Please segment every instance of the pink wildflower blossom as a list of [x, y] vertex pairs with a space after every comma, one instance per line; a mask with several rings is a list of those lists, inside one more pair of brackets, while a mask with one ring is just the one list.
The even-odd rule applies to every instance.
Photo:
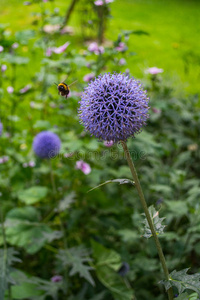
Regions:
[[1, 72], [5, 72], [7, 69], [7, 67], [4, 63], [1, 67]]
[[110, 141], [104, 141], [104, 145], [107, 147], [109, 147], [113, 146], [114, 142], [112, 140]]
[[7, 91], [10, 95], [11, 94], [14, 92], [14, 88], [10, 86], [8, 88], [7, 86]]
[[86, 74], [83, 79], [85, 82], [89, 82], [95, 77], [94, 73], [88, 73], [90, 74]]
[[150, 74], [155, 75], [161, 73], [165, 72], [164, 71], [163, 69], [155, 67], [152, 67], [148, 69], [144, 72], [147, 74]]
[[76, 169], [80, 169], [85, 175], [87, 175], [91, 172], [91, 168], [90, 165], [82, 160], [78, 161], [76, 163]]
[[31, 89], [32, 86], [29, 84], [24, 87], [25, 88], [20, 89], [19, 93], [20, 92], [22, 94], [26, 93], [27, 91]]

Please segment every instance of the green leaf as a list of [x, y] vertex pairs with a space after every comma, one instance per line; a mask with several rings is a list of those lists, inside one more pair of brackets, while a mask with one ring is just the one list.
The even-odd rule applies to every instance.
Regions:
[[134, 185], [134, 181], [127, 179], [112, 179], [114, 180], [109, 180], [93, 188], [88, 191], [89, 192], [106, 184], [116, 182], [120, 184], [130, 184]]
[[7, 62], [12, 64], [23, 65], [28, 63], [29, 62], [29, 58], [27, 57], [18, 56], [14, 56], [11, 54], [7, 53], [7, 55], [6, 53], [3, 59], [4, 62]]
[[59, 204], [58, 205], [58, 211], [60, 212], [65, 210], [69, 208], [71, 204], [75, 201], [75, 194], [76, 193], [72, 192], [70, 194], [64, 197], [64, 199], [60, 200]]
[[24, 45], [28, 43], [28, 40], [34, 37], [35, 35], [35, 31], [33, 30], [26, 29], [28, 30], [17, 31], [15, 35], [17, 40], [18, 41], [22, 44], [24, 44]]
[[69, 275], [72, 276], [78, 273], [80, 277], [82, 277], [86, 279], [90, 284], [94, 286], [96, 284], [95, 283], [89, 271], [93, 269], [92, 267], [85, 264], [89, 262], [90, 263], [92, 259], [89, 257], [89, 253], [87, 249], [80, 246], [81, 247], [75, 247], [65, 250], [59, 250], [59, 254], [58, 252], [57, 257], [62, 263], [63, 267], [70, 266], [71, 266], [71, 269]]
[[8, 248], [6, 249], [0, 249], [0, 299], [4, 299], [4, 295], [8, 285], [8, 283], [13, 283], [11, 279], [10, 274], [12, 270], [12, 265], [17, 262], [21, 262], [21, 260], [17, 257], [15, 256], [19, 253], [12, 248]]
[[[157, 235], [162, 234], [163, 234], [163, 232], [165, 227], [166, 226], [161, 224], [162, 222], [165, 218], [159, 218], [159, 212], [155, 210], [154, 206], [153, 205], [148, 208], [148, 209], [151, 219], [154, 225], [155, 229]], [[147, 219], [145, 218], [144, 222], [143, 220], [144, 226], [144, 232], [143, 236], [147, 238], [150, 238], [152, 235], [151, 230], [148, 223]], [[145, 215], [144, 212], [143, 215]]]
[[94, 241], [92, 241], [93, 254], [95, 259], [95, 265], [96, 273], [98, 278], [104, 286], [108, 288], [112, 294], [115, 300], [132, 300], [133, 298], [133, 290], [128, 287], [125, 283], [123, 279], [117, 272], [121, 264], [121, 259], [119, 254], [113, 250], [107, 249], [103, 246], [101, 244], [97, 243]]
[[105, 248], [104, 246], [94, 241], [92, 241], [92, 246], [94, 255], [96, 262], [96, 266], [100, 266], [103, 265], [108, 266], [114, 270], [116, 271], [120, 268], [121, 264], [121, 258], [119, 254], [115, 251], [114, 250]]
[[20, 200], [28, 205], [30, 205], [38, 202], [44, 198], [45, 198], [48, 192], [48, 188], [47, 187], [39, 186], [34, 186], [30, 188], [25, 190], [21, 191], [18, 192], [18, 196], [19, 200]]
[[12, 286], [11, 290], [13, 299], [24, 299], [36, 296], [40, 296], [42, 293], [42, 291], [40, 291], [37, 289], [37, 285], [32, 283], [24, 282], [19, 285], [13, 286]]
[[43, 233], [52, 233], [52, 230], [45, 224], [39, 223], [39, 215], [37, 211], [34, 207], [27, 207], [20, 208], [15, 208], [9, 211], [6, 217], [5, 227], [6, 229], [6, 239], [10, 244], [15, 246], [24, 247], [28, 253], [32, 254], [37, 252], [38, 250], [42, 248], [45, 243], [48, 242], [49, 236], [45, 237]]
[[[33, 127], [35, 128], [46, 129], [52, 128], [51, 127], [51, 125], [49, 121], [45, 120], [37, 120], [34, 125]], [[34, 107], [35, 109], [35, 106]]]
[[169, 288], [174, 286], [175, 287], [178, 289], [179, 294], [181, 294], [187, 289], [195, 291], [200, 297], [200, 273], [196, 273], [188, 276], [187, 271], [190, 269], [188, 268], [180, 271], [178, 271], [174, 270], [169, 276], [169, 280], [168, 281], [166, 280], [161, 281], [162, 284], [164, 284], [166, 290], [170, 289]]

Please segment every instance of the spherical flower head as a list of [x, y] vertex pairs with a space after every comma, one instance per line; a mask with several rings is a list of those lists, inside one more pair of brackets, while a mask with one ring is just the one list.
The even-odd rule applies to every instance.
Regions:
[[33, 149], [37, 156], [38, 156], [41, 158], [43, 158], [50, 159], [54, 157], [59, 153], [61, 145], [61, 142], [58, 136], [54, 133], [50, 131], [43, 131], [41, 132], [35, 136], [33, 143]]
[[106, 73], [108, 74], [101, 75], [89, 83], [82, 94], [80, 103], [79, 114], [81, 122], [89, 132], [100, 140], [117, 142], [120, 141], [126, 141], [128, 137], [133, 136], [138, 133], [141, 132], [142, 126], [146, 125], [146, 121], [148, 117], [148, 103], [149, 99], [146, 93], [143, 89], [140, 83], [133, 78], [129, 78], [127, 75], [114, 73], [114, 74]]

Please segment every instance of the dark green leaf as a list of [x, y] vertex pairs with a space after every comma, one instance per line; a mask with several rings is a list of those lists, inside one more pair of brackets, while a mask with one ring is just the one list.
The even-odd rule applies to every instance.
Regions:
[[78, 272], [79, 276], [84, 278], [94, 286], [96, 284], [95, 283], [89, 271], [93, 269], [92, 267], [85, 264], [85, 263], [89, 263], [91, 262], [91, 258], [89, 257], [89, 253], [87, 249], [82, 247], [74, 247], [67, 250], [60, 250], [58, 254], [57, 253], [57, 258], [61, 261], [64, 267], [69, 266], [71, 266], [71, 269], [69, 275], [72, 276], [76, 274]]
[[17, 208], [13, 209], [7, 214], [5, 223], [6, 227], [6, 238], [8, 242], [12, 245], [18, 246], [20, 247], [24, 247], [28, 253], [35, 253], [48, 241], [48, 237], [46, 238], [44, 237], [44, 233], [52, 233], [52, 230], [45, 224], [39, 223], [39, 217], [38, 213], [36, 209], [32, 207], [25, 207], [23, 208]]
[[200, 273], [196, 273], [188, 276], [187, 271], [190, 269], [188, 268], [180, 271], [178, 271], [174, 270], [169, 276], [170, 279], [167, 281], [165, 280], [160, 283], [163, 283], [165, 285], [165, 289], [168, 290], [169, 288], [174, 286], [175, 287], [178, 289], [179, 294], [181, 294], [187, 289], [195, 291], [200, 297]]
[[34, 186], [28, 189], [24, 190], [18, 192], [18, 196], [19, 200], [20, 200], [28, 205], [34, 204], [38, 202], [44, 198], [45, 198], [48, 192], [48, 188], [47, 187], [39, 186]]
[[[155, 228], [156, 233], [158, 234], [162, 234], [164, 230], [165, 227], [166, 226], [161, 224], [162, 222], [165, 218], [159, 218], [159, 212], [155, 210], [154, 206], [153, 205], [148, 208], [148, 209], [150, 216]], [[147, 219], [145, 218], [144, 222], [143, 220], [144, 226], [144, 232], [143, 236], [147, 238], [150, 238], [152, 235], [151, 230], [148, 223]]]
[[113, 250], [107, 249], [100, 244], [93, 241], [92, 240], [92, 244], [95, 261], [95, 265], [96, 273], [99, 279], [102, 283], [105, 286], [109, 289], [113, 296], [115, 300], [132, 300], [133, 298], [133, 290], [128, 287], [127, 286], [122, 278], [117, 272], [118, 269], [121, 264], [121, 259], [119, 254]]

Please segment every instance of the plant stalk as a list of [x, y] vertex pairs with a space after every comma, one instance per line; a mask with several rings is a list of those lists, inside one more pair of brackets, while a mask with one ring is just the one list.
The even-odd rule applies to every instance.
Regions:
[[[136, 170], [129, 151], [126, 142], [122, 141], [121, 142], [122, 146], [124, 150], [125, 155], [130, 169], [135, 183], [135, 186], [139, 195], [140, 200], [144, 210], [151, 232], [155, 242], [158, 253], [160, 260], [165, 276], [166, 280], [169, 280], [169, 272], [167, 267], [165, 258], [163, 253], [162, 248], [157, 235], [156, 232], [153, 222], [149, 213], [146, 201], [144, 196]], [[169, 300], [173, 300], [174, 299], [173, 292], [172, 288], [169, 288], [167, 292], [168, 294], [168, 298]]]

